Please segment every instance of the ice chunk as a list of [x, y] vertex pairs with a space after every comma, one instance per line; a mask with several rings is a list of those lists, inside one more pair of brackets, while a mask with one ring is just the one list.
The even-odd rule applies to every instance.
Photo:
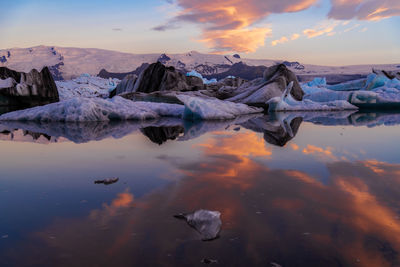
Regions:
[[264, 110], [260, 108], [251, 107], [245, 104], [238, 103], [234, 103], [229, 101], [224, 101], [214, 98], [206, 98], [194, 97], [186, 95], [178, 95], [177, 98], [184, 103], [185, 107], [183, 115], [184, 119], [195, 121], [196, 120], [216, 120], [233, 119], [240, 115], [258, 113]]
[[173, 216], [179, 219], [185, 219], [189, 225], [195, 229], [201, 234], [202, 240], [206, 241], [211, 240], [217, 238], [221, 228], [222, 223], [220, 217], [221, 213], [217, 211], [202, 210], [198, 210], [194, 212], [187, 214], [180, 214]]
[[315, 102], [311, 100], [307, 99], [300, 101], [295, 100], [291, 95], [290, 92], [293, 86], [293, 81], [287, 87], [281, 97], [275, 97], [266, 102], [269, 107], [268, 112], [281, 111], [322, 111], [345, 110], [354, 110], [358, 109], [357, 107], [344, 100], [339, 100], [323, 102]]
[[118, 177], [114, 177], [112, 178], [108, 178], [100, 180], [96, 180], [95, 179], [94, 184], [101, 184], [108, 185], [113, 184], [119, 181], [119, 178]]
[[349, 91], [360, 90], [364, 88], [366, 83], [366, 80], [364, 79], [357, 79], [359, 80], [355, 80], [338, 84], [332, 85], [327, 85], [326, 88], [330, 90], [337, 91]]
[[306, 85], [311, 87], [314, 86], [326, 86], [326, 78], [319, 77], [315, 77], [313, 81], [307, 82]]
[[186, 76], [192, 76], [197, 77], [203, 80], [203, 83], [206, 84], [216, 83], [217, 81], [218, 80], [214, 78], [210, 80], [209, 80], [205, 78], [203, 78], [203, 76], [201, 74], [194, 70], [191, 71], [186, 73]]
[[385, 86], [386, 83], [390, 81], [390, 79], [384, 76], [375, 74], [376, 73], [372, 73], [367, 76], [366, 84], [364, 90], [371, 90], [380, 87]]
[[184, 105], [148, 102], [135, 102], [117, 96], [111, 99], [89, 98], [73, 98], [59, 102], [18, 111], [7, 113], [0, 116], [0, 120], [5, 121], [9, 120], [20, 121], [98, 121], [121, 120], [140, 120], [153, 119], [162, 116], [178, 117], [183, 115]]

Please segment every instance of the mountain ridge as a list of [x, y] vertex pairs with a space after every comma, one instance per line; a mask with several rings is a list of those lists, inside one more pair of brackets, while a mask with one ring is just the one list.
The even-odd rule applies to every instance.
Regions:
[[338, 66], [340, 67], [328, 66], [320, 66], [282, 60], [258, 59], [250, 59], [244, 58], [237, 54], [233, 55], [225, 55], [205, 54], [194, 51], [178, 54], [161, 53], [145, 54], [134, 54], [96, 48], [83, 48], [48, 46], [42, 45], [28, 48], [13, 48], [0, 50], [0, 66], [8, 67], [15, 70], [27, 72], [34, 68], [39, 70], [47, 65], [56, 80], [69, 79], [79, 76], [83, 73], [87, 73], [91, 75], [98, 75], [101, 70], [105, 70], [110, 73], [120, 73], [120, 74], [132, 72], [145, 63], [149, 64], [159, 61], [168, 66], [172, 66], [179, 70], [184, 72], [194, 70], [209, 78], [215, 77], [219, 77], [230, 70], [236, 64], [241, 63], [249, 67], [261, 66], [268, 67], [282, 62], [298, 75], [319, 76], [338, 74], [366, 74], [371, 72], [372, 68], [392, 70], [399, 69], [400, 64], [366, 65]]

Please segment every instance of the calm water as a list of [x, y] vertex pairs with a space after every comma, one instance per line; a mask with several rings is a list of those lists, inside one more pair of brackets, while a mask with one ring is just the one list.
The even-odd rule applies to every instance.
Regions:
[[[202, 259], [217, 260], [212, 265], [235, 266], [400, 266], [400, 114], [356, 113], [292, 113], [275, 116], [248, 117], [229, 122], [191, 124], [172, 119], [141, 123], [38, 124], [30, 123], [0, 123], [0, 169], [0, 266], [108, 266], [203, 265]], [[184, 222], [173, 217], [177, 213], [194, 211], [198, 208], [221, 211], [222, 228], [219, 239], [203, 242], [198, 233]], [[119, 182], [110, 185], [94, 184], [94, 180], [119, 176]]]

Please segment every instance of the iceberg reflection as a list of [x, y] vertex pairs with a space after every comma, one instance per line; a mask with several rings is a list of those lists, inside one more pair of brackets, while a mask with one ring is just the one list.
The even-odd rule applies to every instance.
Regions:
[[72, 123], [4, 121], [0, 122], [0, 140], [23, 141], [46, 143], [55, 143], [68, 140], [77, 143], [85, 143], [91, 141], [99, 141], [108, 138], [122, 138], [139, 130], [153, 142], [160, 145], [169, 140], [186, 141], [197, 138], [209, 132], [216, 131], [222, 131], [240, 126], [258, 133], [263, 133], [265, 141], [276, 146], [283, 146], [296, 136], [303, 121], [319, 125], [332, 126], [361, 126], [374, 127], [382, 125], [391, 126], [400, 124], [400, 113], [386, 113], [342, 111], [340, 112], [292, 112], [263, 115], [258, 114], [238, 117], [233, 120], [219, 121], [205, 121], [191, 122], [176, 118], [162, 118], [157, 120], [140, 122], [128, 121], [100, 122], [80, 122]]

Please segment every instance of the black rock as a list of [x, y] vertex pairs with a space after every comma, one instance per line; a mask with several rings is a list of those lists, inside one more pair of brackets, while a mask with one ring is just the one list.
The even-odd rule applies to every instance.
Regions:
[[193, 88], [187, 83], [186, 76], [182, 73], [178, 71], [173, 67], [167, 67], [160, 63], [161, 62], [157, 62], [149, 65], [139, 76], [136, 82], [134, 91], [137, 92], [149, 93], [159, 91], [189, 91]]
[[120, 83], [119, 83], [115, 89], [111, 91], [109, 97], [111, 98], [116, 95], [119, 95], [123, 93], [129, 93], [133, 92], [135, 84], [137, 80], [138, 76], [134, 74], [130, 74], [126, 76], [125, 77]]
[[3, 63], [7, 62], [7, 60], [5, 56], [1, 56], [3, 57], [0, 57], [0, 62]]
[[240, 59], [241, 58], [239, 54], [234, 54], [233, 57], [236, 58]]
[[282, 86], [282, 92], [285, 90], [289, 83], [293, 81], [293, 87], [291, 91], [291, 94], [295, 100], [301, 101], [303, 97], [304, 93], [297, 79], [297, 76], [291, 71], [283, 64], [279, 64], [274, 66], [273, 66], [266, 69], [263, 75], [264, 80], [268, 81], [268, 83], [277, 83], [281, 88]]
[[12, 80], [10, 86], [6, 88], [0, 88], [0, 106], [14, 106], [18, 109], [42, 105], [59, 101], [59, 96], [57, 88], [51, 73], [47, 67], [44, 67], [40, 73], [35, 69], [31, 70], [29, 73], [19, 72], [4, 67], [0, 67], [0, 78]]

